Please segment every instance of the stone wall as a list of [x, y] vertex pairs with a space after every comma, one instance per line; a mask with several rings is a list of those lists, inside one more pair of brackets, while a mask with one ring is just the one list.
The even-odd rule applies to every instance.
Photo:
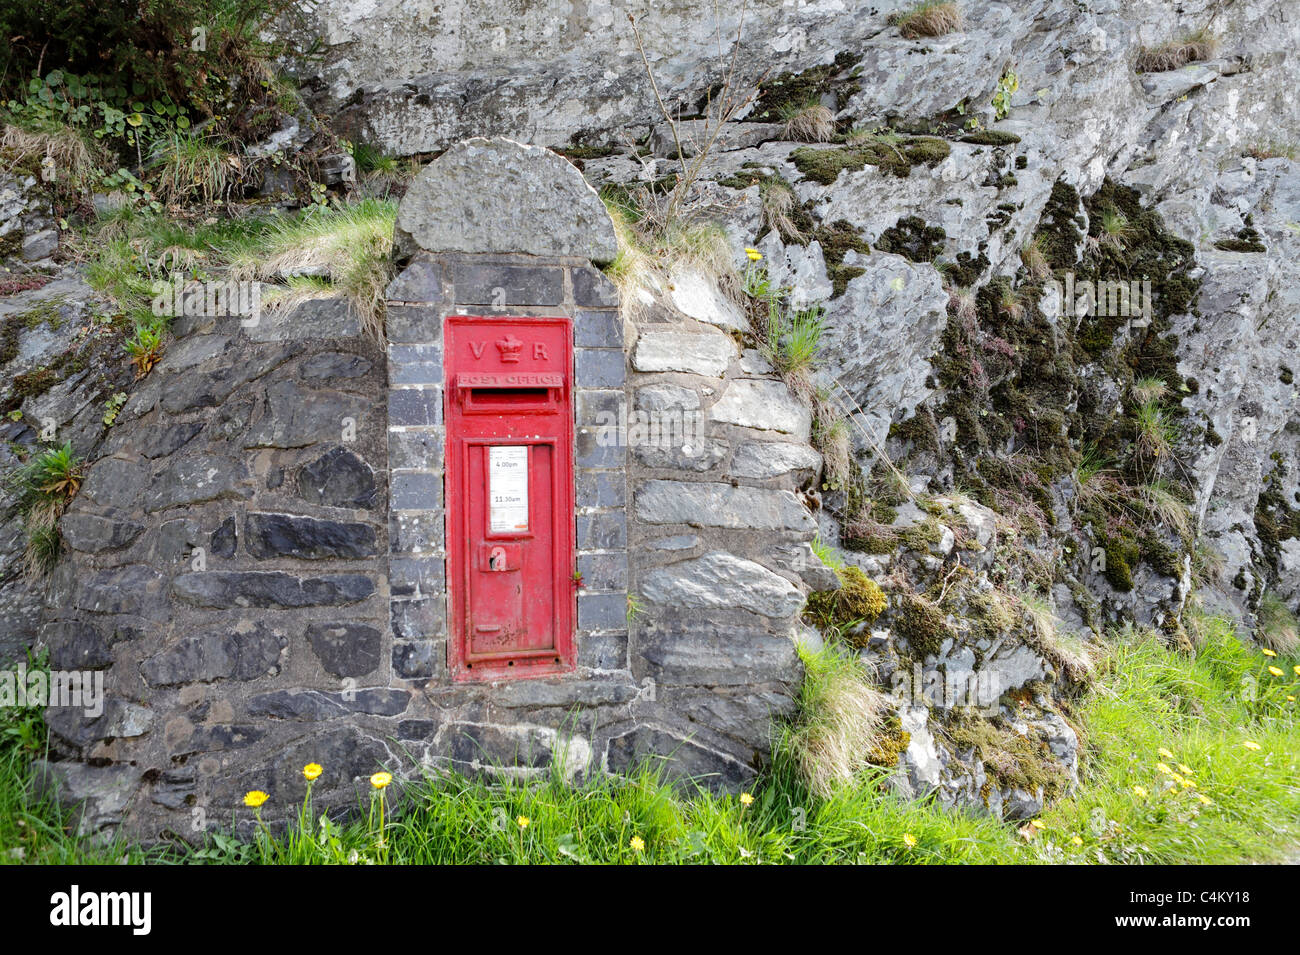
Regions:
[[[103, 713], [49, 708], [55, 759], [46, 767], [69, 799], [87, 801], [86, 830], [122, 823], [136, 835], [196, 837], [209, 825], [226, 824], [250, 788], [270, 792], [269, 819], [301, 802], [307, 761], [328, 767], [314, 791], [320, 806], [351, 807], [369, 774], [383, 767], [404, 775], [431, 767], [584, 776], [662, 757], [668, 772], [731, 788], [753, 777], [770, 750], [771, 718], [791, 713], [801, 671], [792, 637], [808, 586], [835, 586], [808, 546], [815, 524], [799, 491], [819, 472], [821, 458], [808, 446], [810, 417], [756, 353], [738, 346], [743, 319], [702, 276], [684, 276], [634, 323], [620, 313], [617, 290], [596, 266], [617, 254], [613, 226], [594, 192], [571, 165], [551, 152], [502, 140], [471, 140], [427, 167], [408, 192], [397, 217], [398, 274], [388, 288], [387, 353], [366, 337], [343, 300], [320, 300], [243, 324], [239, 318], [176, 318], [176, 341], [127, 403], [61, 525], [68, 549], [53, 577], [41, 630], [54, 669], [104, 674]], [[571, 316], [574, 330], [576, 657], [571, 673], [508, 681], [464, 682], [449, 671], [442, 327], [451, 316]], [[698, 432], [647, 438], [630, 412], [675, 410], [698, 411]]]

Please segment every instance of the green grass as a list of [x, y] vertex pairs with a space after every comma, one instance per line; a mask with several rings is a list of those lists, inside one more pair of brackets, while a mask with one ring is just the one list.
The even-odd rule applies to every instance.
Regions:
[[230, 161], [231, 155], [229, 144], [209, 135], [171, 130], [155, 141], [147, 166], [160, 198], [165, 204], [197, 201], [205, 204], [223, 198], [234, 181], [236, 168]]
[[20, 514], [25, 538], [24, 571], [33, 580], [40, 579], [53, 569], [61, 550], [58, 522], [69, 501], [77, 494], [83, 479], [84, 464], [74, 451], [70, 441], [60, 446], [53, 446], [34, 452], [28, 460], [4, 476], [4, 488], [15, 498], [16, 510]]
[[[1292, 697], [1297, 693], [1296, 659], [1266, 656], [1239, 640], [1230, 625], [1210, 617], [1191, 620], [1200, 637], [1196, 658], [1175, 654], [1152, 634], [1129, 630], [1114, 635], [1110, 654], [1098, 671], [1095, 689], [1070, 715], [1083, 732], [1081, 784], [1076, 793], [1046, 810], [1038, 827], [1016, 828], [973, 813], [945, 811], [932, 800], [910, 801], [894, 796], [878, 770], [866, 769], [824, 798], [811, 794], [794, 758], [797, 732], [785, 736], [770, 771], [754, 786], [750, 804], [739, 796], [668, 785], [650, 764], [628, 777], [595, 779], [575, 789], [557, 778], [494, 784], [438, 772], [385, 790], [388, 808], [382, 843], [374, 805], [344, 824], [319, 820], [314, 810], [285, 807], [301, 821], [288, 832], [270, 828], [248, 843], [214, 832], [202, 848], [166, 847], [145, 852], [119, 844], [99, 847], [69, 835], [74, 816], [34, 795], [30, 762], [45, 746], [39, 710], [0, 709], [0, 861], [81, 862], [143, 861], [221, 863], [776, 863], [1221, 863], [1274, 860], [1300, 843], [1300, 739]], [[805, 702], [825, 697], [829, 678], [843, 676], [846, 667], [828, 658], [816, 667]], [[825, 711], [814, 711], [803, 725], [825, 724]]]
[[153, 282], [168, 282], [174, 273], [199, 280], [256, 280], [269, 282], [268, 297], [288, 304], [301, 300], [303, 276], [334, 294], [344, 295], [371, 335], [382, 336], [383, 294], [390, 276], [390, 253], [397, 203], [393, 200], [369, 199], [330, 208], [314, 207], [295, 214], [186, 222], [126, 207], [106, 214], [78, 243], [87, 261], [87, 280], [93, 289], [111, 298], [135, 325], [150, 325]]
[[[1300, 841], [1300, 785], [1295, 704], [1285, 698], [1296, 693], [1295, 659], [1272, 664], [1256, 649], [1243, 645], [1223, 620], [1201, 619], [1204, 637], [1195, 659], [1169, 652], [1152, 634], [1130, 634], [1113, 649], [1098, 691], [1081, 711], [1087, 731], [1087, 763], [1080, 792], [1044, 813], [1044, 841], [1083, 861], [1176, 864], [1264, 861], [1277, 858]], [[1157, 767], [1162, 762], [1180, 775], [1178, 763], [1189, 767], [1195, 787], [1182, 787]], [[1282, 679], [1267, 673], [1268, 664], [1284, 670]], [[1174, 755], [1172, 759], [1160, 755], [1161, 747]]]

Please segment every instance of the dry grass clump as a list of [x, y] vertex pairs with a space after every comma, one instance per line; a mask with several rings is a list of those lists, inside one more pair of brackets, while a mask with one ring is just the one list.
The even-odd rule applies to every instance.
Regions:
[[1261, 599], [1258, 614], [1258, 626], [1256, 632], [1256, 638], [1261, 645], [1283, 656], [1290, 656], [1300, 649], [1300, 623], [1295, 615], [1280, 598], [1271, 592], [1265, 594]]
[[760, 183], [760, 194], [763, 225], [780, 236], [783, 241], [803, 242], [804, 236], [793, 219], [797, 200], [792, 188], [782, 180], [769, 178]]
[[1204, 28], [1178, 39], [1170, 41], [1155, 47], [1141, 47], [1135, 65], [1136, 71], [1140, 73], [1164, 72], [1178, 69], [1192, 62], [1203, 61], [1211, 58], [1217, 48], [1217, 40], [1208, 30]]
[[329, 283], [336, 293], [342, 292], [370, 335], [382, 342], [384, 293], [391, 273], [390, 257], [396, 202], [368, 199], [355, 204], [314, 212], [301, 218], [277, 225], [267, 236], [235, 252], [231, 265], [231, 279], [246, 281], [255, 279], [279, 282], [286, 290], [278, 307], [316, 297], [312, 282], [304, 282], [303, 277]]
[[1034, 280], [1045, 280], [1051, 276], [1052, 271], [1044, 253], [1039, 237], [1035, 235], [1022, 249], [1020, 253], [1021, 262]]
[[1072, 682], [1082, 683], [1090, 679], [1095, 669], [1095, 662], [1089, 648], [1077, 635], [1060, 630], [1058, 620], [1046, 599], [1036, 594], [1022, 594], [1019, 599], [1029, 618], [1034, 643], [1039, 652]]
[[958, 4], [947, 0], [923, 0], [907, 10], [894, 13], [890, 15], [887, 22], [898, 27], [903, 37], [910, 39], [922, 37], [938, 37], [962, 29], [962, 17]]
[[815, 100], [796, 106], [788, 106], [780, 112], [784, 123], [784, 139], [802, 142], [830, 142], [835, 134], [835, 119], [833, 111]]
[[99, 163], [96, 152], [76, 130], [69, 125], [44, 131], [28, 131], [13, 125], [6, 125], [0, 136], [0, 150], [15, 163], [32, 162], [50, 166], [54, 182], [72, 185], [87, 182]]
[[858, 659], [832, 646], [818, 653], [805, 655], [806, 675], [801, 697], [800, 718], [787, 736], [786, 748], [808, 790], [823, 798], [829, 798], [839, 786], [852, 782], [856, 774], [868, 766], [870, 755], [877, 749], [882, 729], [891, 710], [889, 697], [868, 683], [864, 667]]

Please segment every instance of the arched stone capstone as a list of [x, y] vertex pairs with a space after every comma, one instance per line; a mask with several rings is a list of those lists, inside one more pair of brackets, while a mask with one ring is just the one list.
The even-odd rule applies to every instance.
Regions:
[[618, 254], [614, 227], [600, 197], [571, 163], [550, 150], [505, 139], [477, 137], [456, 144], [419, 173], [402, 200], [396, 222], [395, 243], [398, 254], [405, 257], [418, 249], [433, 253], [499, 254], [518, 253], [544, 257], [579, 257], [604, 265]]

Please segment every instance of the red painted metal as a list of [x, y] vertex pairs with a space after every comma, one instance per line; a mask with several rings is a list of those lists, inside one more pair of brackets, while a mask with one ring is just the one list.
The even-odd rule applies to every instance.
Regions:
[[502, 318], [451, 316], [445, 320], [447, 471], [449, 664], [454, 680], [491, 680], [571, 671], [574, 661], [574, 508], [572, 382], [572, 330], [569, 318]]

